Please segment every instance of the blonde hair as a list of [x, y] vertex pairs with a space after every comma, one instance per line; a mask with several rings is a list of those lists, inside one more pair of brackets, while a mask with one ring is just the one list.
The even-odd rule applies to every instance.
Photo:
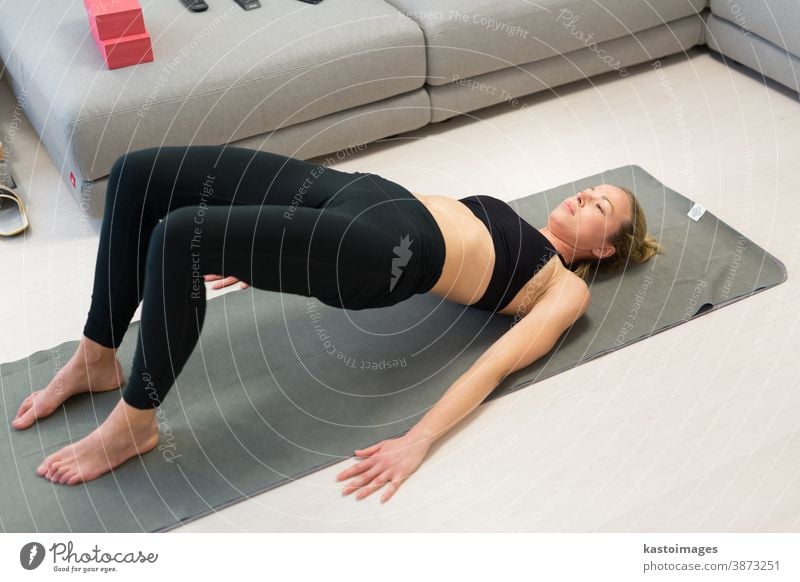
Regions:
[[608, 243], [615, 248], [615, 252], [607, 258], [583, 260], [572, 264], [570, 268], [584, 280], [588, 280], [593, 266], [606, 271], [614, 271], [621, 270], [629, 260], [637, 264], [645, 262], [657, 254], [663, 254], [663, 248], [654, 237], [647, 233], [647, 225], [644, 212], [637, 199], [631, 191], [622, 187], [617, 187], [628, 195], [633, 211], [632, 220], [624, 222], [615, 236], [609, 238]]

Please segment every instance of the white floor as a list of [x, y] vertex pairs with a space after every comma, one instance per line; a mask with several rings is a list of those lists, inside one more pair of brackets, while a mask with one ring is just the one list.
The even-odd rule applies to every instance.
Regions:
[[[623, 164], [638, 164], [676, 190], [700, 203], [783, 261], [791, 275], [785, 284], [484, 405], [432, 448], [426, 461], [385, 506], [377, 493], [362, 501], [341, 497], [334, 475], [354, 462], [348, 460], [189, 524], [181, 531], [607, 531], [800, 532], [800, 375], [794, 367], [800, 340], [798, 331], [800, 224], [797, 205], [800, 188], [800, 104], [794, 95], [699, 50], [663, 60], [661, 70], [643, 64], [625, 79], [612, 74], [494, 107], [369, 146], [339, 162], [340, 169], [377, 172], [417, 192], [460, 197], [479, 192], [512, 199]], [[9, 139], [15, 104], [7, 87], [0, 83], [0, 125], [28, 202], [32, 229], [21, 239], [0, 239], [4, 277], [0, 283], [0, 361], [14, 360], [79, 336], [88, 307], [100, 221], [86, 219], [57, 177], [54, 166], [27, 122]]]

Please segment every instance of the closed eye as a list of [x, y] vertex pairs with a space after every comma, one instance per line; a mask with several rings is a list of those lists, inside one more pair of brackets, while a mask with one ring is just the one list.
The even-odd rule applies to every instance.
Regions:
[[603, 215], [605, 215], [604, 209], [603, 211], [601, 204], [600, 206], [599, 202], [596, 206], [598, 207]]

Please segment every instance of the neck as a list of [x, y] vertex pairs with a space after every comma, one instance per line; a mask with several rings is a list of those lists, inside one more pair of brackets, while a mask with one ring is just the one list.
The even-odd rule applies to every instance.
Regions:
[[546, 226], [539, 229], [540, 232], [547, 238], [550, 243], [569, 265], [584, 258], [584, 253], [557, 236]]

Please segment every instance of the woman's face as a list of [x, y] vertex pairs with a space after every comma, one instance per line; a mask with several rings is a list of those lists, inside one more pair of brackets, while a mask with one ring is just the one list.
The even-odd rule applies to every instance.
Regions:
[[632, 208], [628, 195], [618, 187], [606, 183], [587, 188], [573, 196], [566, 199], [550, 213], [548, 220], [548, 228], [555, 236], [584, 254], [591, 254], [598, 258], [604, 258], [613, 254], [614, 250], [607, 241], [616, 234], [623, 223], [632, 218]]

